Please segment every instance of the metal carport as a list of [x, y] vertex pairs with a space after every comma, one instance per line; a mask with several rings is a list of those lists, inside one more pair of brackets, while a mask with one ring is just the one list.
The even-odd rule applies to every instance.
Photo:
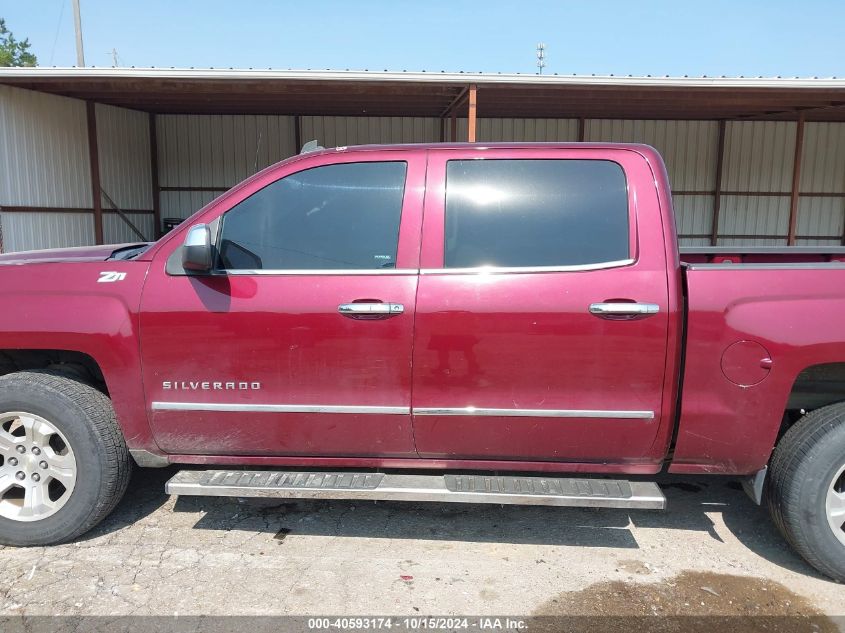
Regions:
[[491, 141], [619, 141], [651, 143], [664, 153], [673, 184], [679, 231], [683, 244], [820, 245], [845, 243], [845, 79], [546, 76], [424, 72], [237, 70], [232, 69], [0, 68], [0, 217], [6, 250], [137, 239], [113, 211], [116, 206], [148, 237], [162, 232], [162, 217], [182, 218], [257, 169], [295, 153], [303, 142], [317, 137], [324, 145], [452, 140]]

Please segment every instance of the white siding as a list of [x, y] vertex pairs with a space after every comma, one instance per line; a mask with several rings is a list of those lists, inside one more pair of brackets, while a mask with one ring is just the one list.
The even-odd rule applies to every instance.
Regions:
[[261, 115], [158, 115], [156, 119], [158, 152], [159, 182], [161, 187], [173, 187], [210, 188], [204, 191], [161, 191], [161, 217], [187, 218], [222, 192], [213, 189], [231, 187], [264, 168], [296, 153], [295, 142], [294, 117]]
[[841, 193], [845, 192], [845, 123], [805, 123], [801, 169], [800, 192], [830, 193], [835, 192]]
[[711, 121], [636, 120], [586, 120], [585, 125], [585, 141], [644, 143], [655, 147], [662, 155], [666, 163], [672, 188], [676, 190], [699, 191], [709, 191], [715, 188], [715, 170], [718, 139], [718, 123]]
[[[153, 208], [149, 127], [149, 116], [142, 112], [98, 104], [96, 108], [101, 187], [122, 209], [149, 210]], [[103, 200], [104, 208], [108, 208], [107, 203]]]
[[[845, 198], [839, 197], [799, 197], [797, 224], [797, 236], [829, 236], [841, 243], [843, 234], [843, 219], [845, 212]], [[819, 240], [807, 240], [806, 243], [811, 245], [821, 243]]]
[[[714, 197], [710, 195], [680, 195], [673, 197], [673, 206], [675, 214], [677, 232], [681, 235], [709, 236], [712, 230]], [[697, 237], [693, 238], [685, 238], [682, 243], [684, 246], [702, 245], [709, 245], [710, 241], [709, 237]]]
[[185, 219], [219, 196], [222, 192], [202, 191], [168, 191], [161, 193], [161, 216], [163, 220], [167, 218], [176, 218]]
[[742, 235], [783, 236], [783, 238], [771, 237], [758, 239], [746, 238], [719, 238], [719, 244], [732, 245], [744, 244], [761, 246], [776, 245], [785, 245], [789, 222], [790, 198], [783, 196], [723, 196], [721, 200], [720, 225], [719, 235]]
[[[476, 132], [478, 142], [578, 142], [578, 119], [532, 119], [510, 118], [478, 118]], [[459, 117], [456, 121], [456, 142], [463, 142], [467, 141], [468, 127], [467, 119]], [[444, 129], [446, 142], [451, 141], [451, 118], [446, 120]]]
[[[139, 238], [126, 224], [117, 213], [105, 212], [103, 218], [104, 240], [107, 243], [114, 243], [137, 242]], [[138, 228], [147, 240], [151, 239], [154, 224], [153, 215], [149, 213], [126, 213], [127, 218]]]
[[92, 203], [88, 151], [86, 110], [83, 101], [0, 85], [0, 205], [78, 208], [90, 208]]
[[5, 252], [86, 245], [94, 244], [93, 213], [44, 212], [32, 213], [16, 212], [2, 214], [2, 232]]
[[[266, 166], [297, 153], [293, 116], [235, 115], [158, 115], [156, 119], [160, 186], [201, 189], [196, 191], [161, 191], [161, 217], [186, 218], [232, 186]], [[0, 205], [48, 207], [91, 208], [85, 105], [82, 101], [0, 86]], [[589, 120], [585, 121], [585, 141], [633, 142], [650, 144], [663, 153], [674, 191], [712, 191], [716, 185], [717, 121]], [[149, 116], [145, 113], [98, 104], [97, 117], [102, 189], [126, 210], [153, 209], [149, 151]], [[791, 187], [796, 123], [743, 121], [726, 123], [722, 191], [790, 192]], [[433, 117], [301, 117], [301, 142], [317, 139], [324, 147], [374, 143], [436, 142], [440, 137], [440, 120]], [[1, 218], [5, 250], [93, 243], [93, 215], [71, 213], [4, 213]], [[720, 243], [783, 244], [788, 230], [789, 196], [723, 196], [719, 234], [778, 235], [784, 238], [720, 238]], [[802, 158], [801, 191], [805, 193], [845, 193], [845, 123], [806, 123]], [[478, 119], [477, 141], [577, 141], [577, 119]], [[798, 236], [830, 236], [829, 243], [840, 243], [845, 222], [845, 198], [834, 195], [821, 197], [802, 196], [799, 201]], [[676, 195], [674, 201], [679, 234], [704, 236], [684, 239], [683, 244], [707, 244], [713, 221], [713, 195]], [[110, 213], [103, 214], [106, 241], [131, 241], [136, 238], [117, 216]], [[152, 232], [152, 215], [136, 213], [131, 217], [144, 233]], [[457, 140], [466, 140], [467, 120], [459, 117]], [[798, 243], [823, 244], [829, 241], [807, 240]], [[450, 139], [448, 118], [445, 122], [445, 138]]]
[[[845, 193], [845, 123], [805, 123], [802, 153], [800, 188], [801, 193]], [[798, 244], [814, 245], [841, 244], [845, 227], [845, 197], [830, 196], [820, 197], [801, 196], [799, 200], [797, 230]], [[831, 237], [827, 240], [819, 239], [803, 240], [799, 236]]]
[[[152, 212], [153, 204], [150, 145], [149, 114], [137, 111], [98, 104], [96, 110], [101, 189], [122, 210], [148, 210], [148, 214], [126, 213], [127, 217], [148, 241], [155, 238], [154, 223]], [[138, 241], [138, 237], [117, 214], [106, 212], [103, 218], [104, 242], [111, 243]], [[112, 209], [104, 194], [101, 203], [105, 211]]]
[[301, 121], [301, 139], [303, 143], [314, 140], [324, 147], [332, 147], [367, 144], [411, 143], [438, 142], [440, 132], [440, 123], [438, 118], [406, 117], [346, 117], [324, 116], [302, 116]]
[[159, 182], [162, 187], [230, 187], [267, 166], [295, 154], [293, 117], [254, 115], [158, 115], [156, 119], [158, 150]]
[[727, 122], [726, 129], [722, 189], [728, 191], [790, 192], [791, 188], [795, 143], [797, 124], [793, 122]]
[[[578, 140], [578, 119], [506, 119], [486, 118], [477, 120], [477, 140], [481, 142], [505, 142], [509, 141], [540, 142], [544, 141], [573, 142]], [[459, 136], [458, 140], [463, 140]]]

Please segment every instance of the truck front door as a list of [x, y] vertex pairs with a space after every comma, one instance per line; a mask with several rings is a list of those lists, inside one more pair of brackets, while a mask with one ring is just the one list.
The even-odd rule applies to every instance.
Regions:
[[218, 259], [213, 274], [189, 275], [174, 265], [179, 244], [165, 246], [153, 262], [142, 298], [141, 334], [144, 382], [155, 440], [164, 451], [180, 454], [233, 455], [414, 456], [410, 411], [412, 327], [418, 272], [420, 222], [425, 171], [424, 152], [371, 151], [338, 153], [301, 159], [246, 185], [217, 204], [221, 211], [209, 211], [188, 223], [213, 222]]
[[635, 151], [599, 149], [500, 149], [431, 151], [429, 158], [429, 184], [426, 199], [414, 350], [413, 410], [416, 445], [421, 457], [499, 460], [642, 463], [660, 461], [663, 447], [653, 447], [663, 420], [661, 414], [667, 353], [668, 306], [667, 265], [663, 247], [641, 250], [637, 235], [663, 236], [653, 176], [646, 161]]

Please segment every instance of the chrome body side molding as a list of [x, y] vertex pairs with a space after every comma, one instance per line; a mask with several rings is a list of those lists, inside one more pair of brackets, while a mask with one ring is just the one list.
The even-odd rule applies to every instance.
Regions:
[[153, 411], [204, 411], [237, 412], [295, 413], [318, 413], [410, 415], [410, 408], [403, 406], [371, 406], [325, 405], [257, 404], [221, 403], [170, 402], [152, 402]]
[[390, 269], [222, 269], [215, 272], [219, 274], [237, 276], [348, 276], [375, 275], [379, 276], [390, 275], [418, 275], [418, 269], [406, 269], [392, 268]]
[[653, 419], [655, 415], [654, 411], [600, 410], [560, 409], [517, 409], [466, 407], [451, 408], [447, 407], [413, 408], [414, 415], [428, 416], [432, 415], [445, 416], [477, 416], [500, 417], [545, 417], [568, 418], [608, 418], [631, 419]]
[[488, 266], [460, 268], [424, 268], [419, 271], [423, 275], [440, 274], [492, 274], [515, 273], [543, 273], [566, 272], [579, 272], [622, 267], [631, 265], [635, 262], [633, 258], [592, 264], [549, 266], [510, 267]]
[[655, 411], [633, 410], [532, 409], [517, 409], [466, 407], [427, 407], [413, 408], [402, 406], [317, 405], [216, 403], [176, 402], [157, 402], [152, 402], [152, 410], [157, 411], [206, 411], [239, 412], [294, 413], [374, 414], [434, 416], [540, 417], [565, 418], [607, 418], [630, 419], [654, 419]]

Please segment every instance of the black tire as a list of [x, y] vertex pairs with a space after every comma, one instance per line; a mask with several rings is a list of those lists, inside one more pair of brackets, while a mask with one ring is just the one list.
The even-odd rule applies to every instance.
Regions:
[[55, 513], [40, 520], [24, 522], [0, 516], [0, 544], [19, 546], [35, 546], [55, 544], [70, 541], [90, 530], [111, 512], [124, 495], [131, 472], [131, 461], [109, 398], [98, 390], [74, 377], [48, 370], [34, 370], [17, 372], [0, 377], [0, 412], [24, 411], [40, 416], [49, 422], [65, 436], [75, 455], [77, 472], [76, 482], [65, 504]]
[[823, 574], [839, 582], [845, 582], [845, 546], [835, 535], [828, 522], [826, 511], [826, 496], [834, 477], [845, 465], [845, 403], [837, 403], [816, 410], [804, 416], [787, 431], [776, 447], [771, 462], [766, 494], [768, 506], [775, 523], [789, 544], [811, 565]]

